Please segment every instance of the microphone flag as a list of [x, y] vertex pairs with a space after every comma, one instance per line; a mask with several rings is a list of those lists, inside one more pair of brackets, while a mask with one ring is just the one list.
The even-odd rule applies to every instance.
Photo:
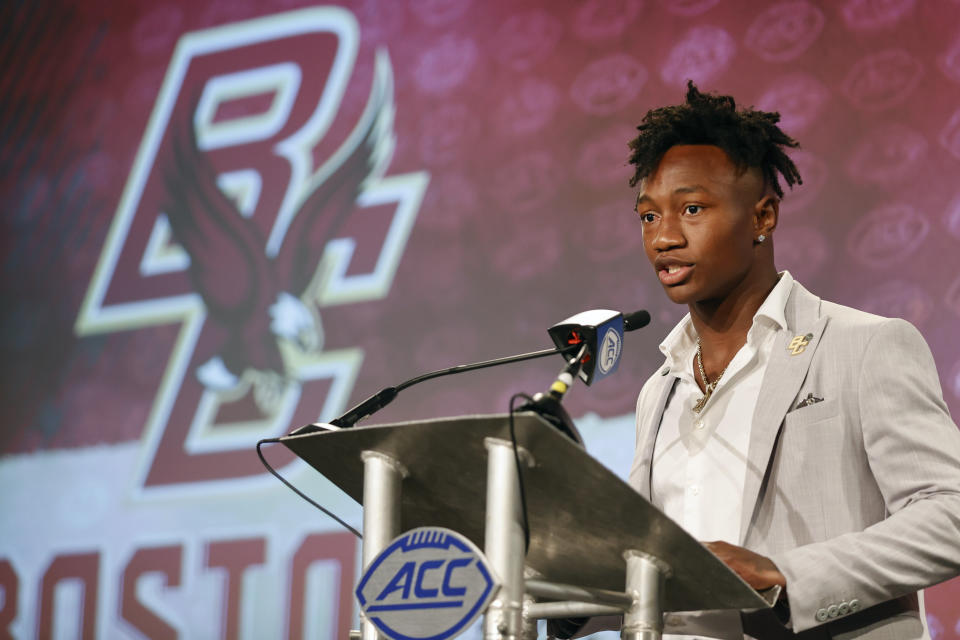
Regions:
[[622, 351], [624, 328], [624, 319], [622, 313], [611, 310], [595, 309], [579, 313], [553, 326], [547, 330], [557, 348], [565, 348], [573, 345], [587, 343], [587, 350], [581, 362], [579, 377], [589, 386], [593, 381], [602, 379], [614, 373], [618, 367]]

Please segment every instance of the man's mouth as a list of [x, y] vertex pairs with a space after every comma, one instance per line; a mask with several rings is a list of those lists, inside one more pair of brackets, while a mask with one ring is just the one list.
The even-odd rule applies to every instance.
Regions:
[[662, 284], [666, 286], [672, 286], [683, 283], [689, 276], [693, 269], [693, 265], [670, 265], [659, 270], [658, 275]]

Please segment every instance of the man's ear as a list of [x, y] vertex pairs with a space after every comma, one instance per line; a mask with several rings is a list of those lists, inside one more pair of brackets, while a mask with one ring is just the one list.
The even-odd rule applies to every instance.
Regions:
[[768, 193], [761, 198], [755, 205], [755, 228], [758, 233], [769, 237], [771, 232], [776, 228], [778, 222], [779, 212], [779, 198], [772, 193]]

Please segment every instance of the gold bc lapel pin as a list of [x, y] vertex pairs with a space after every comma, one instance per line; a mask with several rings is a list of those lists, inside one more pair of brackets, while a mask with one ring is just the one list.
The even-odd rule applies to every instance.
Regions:
[[787, 348], [793, 356], [801, 354], [812, 339], [814, 334], [809, 333], [808, 334], [795, 336], [788, 345]]

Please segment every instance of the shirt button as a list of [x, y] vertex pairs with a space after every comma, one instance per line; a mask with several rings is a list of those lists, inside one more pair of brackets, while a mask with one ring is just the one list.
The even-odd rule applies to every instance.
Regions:
[[857, 599], [853, 599], [849, 601], [849, 608], [850, 612], [854, 612], [859, 610], [861, 606], [861, 602]]
[[840, 608], [836, 605], [830, 605], [827, 610], [828, 617], [833, 618], [837, 617]]
[[838, 615], [845, 615], [850, 612], [849, 603], [847, 602], [841, 602], [838, 607]]
[[822, 622], [828, 619], [828, 614], [826, 608], [821, 608], [816, 612], [815, 616], [818, 622]]
[[698, 485], [691, 485], [689, 488], [690, 493], [695, 496], [698, 496], [700, 493], [700, 489]]
[[704, 427], [704, 423], [702, 419], [698, 419], [695, 423], [694, 427], [698, 430], [702, 430]]

